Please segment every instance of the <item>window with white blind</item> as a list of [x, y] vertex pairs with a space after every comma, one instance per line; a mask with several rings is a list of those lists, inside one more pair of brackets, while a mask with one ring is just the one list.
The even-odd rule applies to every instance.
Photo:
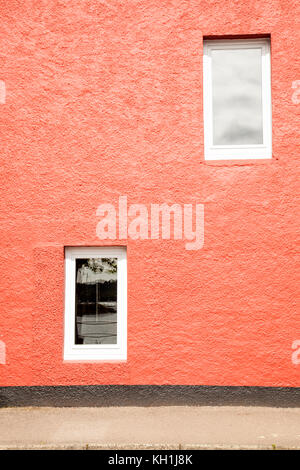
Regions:
[[204, 136], [205, 160], [254, 159], [272, 158], [271, 139], [271, 90], [270, 67], [270, 43], [268, 39], [255, 39], [251, 40], [204, 40], [203, 77], [204, 107]]

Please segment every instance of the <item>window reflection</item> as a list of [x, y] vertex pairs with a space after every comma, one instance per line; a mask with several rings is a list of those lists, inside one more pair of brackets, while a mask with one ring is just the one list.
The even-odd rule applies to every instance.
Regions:
[[117, 344], [117, 258], [85, 258], [83, 259], [76, 259], [76, 307], [75, 344]]
[[244, 145], [263, 144], [262, 97], [262, 62], [261, 48], [252, 49], [238, 49], [218, 50], [216, 49], [212, 51], [212, 76], [213, 98], [213, 145]]

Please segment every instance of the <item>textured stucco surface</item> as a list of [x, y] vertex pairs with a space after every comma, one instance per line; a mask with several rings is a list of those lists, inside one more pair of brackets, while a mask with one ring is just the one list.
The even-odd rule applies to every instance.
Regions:
[[[0, 364], [0, 385], [179, 384], [225, 385], [300, 386], [300, 365], [291, 363], [292, 341], [300, 339], [299, 300], [296, 237], [298, 224], [299, 182], [299, 105], [293, 101], [292, 83], [300, 77], [299, 30], [299, 2], [278, 0], [186, 1], [173, 0], [27, 1], [1, 0], [0, 75], [6, 86], [6, 102], [0, 105], [1, 145], [1, 292], [0, 339], [6, 343], [6, 365]], [[96, 209], [100, 203], [117, 203], [119, 195], [128, 195], [128, 203], [205, 203], [205, 243], [202, 251], [185, 251], [183, 242], [170, 240], [126, 241], [128, 260], [128, 361], [120, 364], [67, 364], [63, 362], [64, 246], [101, 245], [96, 236]], [[207, 163], [203, 161], [202, 37], [231, 35], [271, 35], [272, 61], [273, 156], [272, 161]]]
[[291, 387], [287, 388], [279, 387], [216, 386], [174, 385], [89, 385], [73, 386], [68, 385], [64, 386], [14, 386], [0, 387], [0, 408], [38, 406], [65, 407], [124, 407], [133, 406], [137, 407], [176, 406], [228, 406], [300, 408], [300, 387]]

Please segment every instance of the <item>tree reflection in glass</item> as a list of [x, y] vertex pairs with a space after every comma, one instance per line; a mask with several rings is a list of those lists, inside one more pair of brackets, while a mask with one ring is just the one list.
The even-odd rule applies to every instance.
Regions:
[[76, 309], [75, 332], [75, 344], [117, 344], [117, 258], [85, 258], [83, 259], [76, 259]]

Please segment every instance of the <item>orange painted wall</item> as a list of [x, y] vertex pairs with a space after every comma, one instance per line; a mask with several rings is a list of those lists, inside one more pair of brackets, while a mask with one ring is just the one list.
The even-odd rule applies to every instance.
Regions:
[[[6, 104], [0, 104], [1, 192], [1, 294], [0, 339], [6, 343], [6, 365], [0, 365], [0, 385], [137, 384], [178, 384], [300, 386], [300, 365], [292, 363], [292, 342], [300, 338], [298, 265], [296, 237], [299, 218], [299, 134], [300, 95], [292, 88], [293, 82], [300, 79], [299, 22], [299, 2], [295, 0], [223, 0], [154, 0], [28, 1], [1, 0], [0, 75], [6, 86]], [[183, 242], [171, 240], [126, 241], [128, 257], [128, 361], [120, 364], [72, 364], [63, 362], [64, 245], [102, 245], [96, 234], [96, 209], [100, 203], [117, 203], [119, 195], [128, 195], [128, 203], [205, 203], [205, 243], [202, 251], [186, 251]], [[203, 158], [202, 64], [203, 36], [249, 35], [271, 34], [273, 126], [273, 161], [206, 163]]]

